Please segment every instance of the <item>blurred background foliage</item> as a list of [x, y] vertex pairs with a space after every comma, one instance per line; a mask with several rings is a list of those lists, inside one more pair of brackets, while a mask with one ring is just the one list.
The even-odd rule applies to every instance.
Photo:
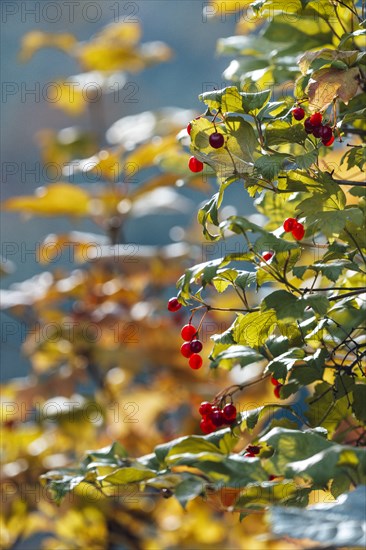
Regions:
[[[7, 165], [3, 174], [2, 196], [7, 208], [2, 214], [5, 288], [2, 294], [3, 351], [2, 366], [2, 485], [1, 546], [5, 549], [56, 549], [251, 548], [295, 548], [291, 542], [272, 542], [261, 513], [239, 524], [237, 515], [224, 512], [236, 495], [224, 490], [204, 503], [191, 502], [185, 511], [176, 501], [162, 499], [157, 490], [144, 496], [128, 488], [108, 501], [90, 487], [66, 499], [57, 509], [38, 477], [47, 470], [68, 466], [90, 448], [106, 446], [117, 439], [136, 457], [177, 435], [198, 432], [197, 405], [232, 381], [243, 381], [243, 373], [211, 375], [189, 371], [180, 353], [179, 327], [187, 320], [183, 312], [167, 317], [166, 300], [179, 275], [189, 264], [222, 254], [218, 247], [201, 244], [201, 233], [193, 219], [196, 204], [213, 192], [206, 178], [194, 177], [186, 169], [188, 156], [177, 146], [176, 135], [201, 108], [193, 94], [222, 85], [216, 82], [226, 63], [214, 58], [217, 37], [235, 32], [235, 18], [205, 20], [199, 2], [167, 2], [153, 1], [130, 2], [97, 2], [102, 17], [92, 23], [81, 16], [50, 23], [42, 14], [38, 25], [31, 14], [9, 14], [2, 33], [4, 57], [3, 76], [9, 85], [3, 124], [8, 130], [2, 136], [3, 158]], [[207, 315], [202, 330], [205, 345], [212, 334], [229, 326], [229, 318]], [[137, 9], [136, 22], [127, 26], [113, 22], [114, 10]], [[257, 386], [244, 399], [258, 406], [270, 398], [271, 389]], [[247, 212], [250, 204], [241, 204], [227, 213]], [[57, 101], [46, 101], [53, 89], [60, 93]], [[84, 101], [82, 92], [92, 82], [88, 90], [92, 101]], [[27, 10], [37, 9], [37, 2], [27, 2]], [[200, 35], [199, 49], [194, 37]]]

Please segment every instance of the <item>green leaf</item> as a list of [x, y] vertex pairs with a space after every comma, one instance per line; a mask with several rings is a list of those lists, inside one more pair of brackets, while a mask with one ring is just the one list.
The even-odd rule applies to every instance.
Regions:
[[331, 436], [338, 426], [341, 421], [349, 416], [348, 401], [346, 395], [336, 400], [330, 385], [326, 381], [316, 385], [315, 391], [313, 396], [306, 400], [310, 404], [309, 408], [305, 413], [306, 418], [311, 426], [325, 426]]
[[268, 363], [265, 372], [269, 371], [274, 374], [276, 379], [286, 379], [288, 371], [289, 371], [293, 368], [294, 364], [305, 357], [305, 351], [300, 348], [293, 348], [278, 356], [274, 359]]
[[219, 258], [198, 264], [187, 270], [183, 276], [177, 281], [177, 287], [180, 288], [181, 294], [183, 298], [188, 300], [192, 291], [192, 285], [200, 280], [203, 287], [211, 283], [221, 266], [225, 265], [226, 262], [224, 258]]
[[220, 193], [216, 193], [198, 212], [198, 221], [203, 227], [203, 232], [205, 236], [208, 240], [213, 241], [218, 240], [221, 236], [218, 234], [212, 233], [210, 229], [207, 226], [209, 223], [215, 226], [219, 226], [218, 213], [218, 209], [222, 199], [222, 195], [220, 198]]
[[169, 457], [177, 454], [187, 452], [205, 452], [218, 453], [220, 452], [217, 446], [212, 443], [206, 438], [202, 436], [185, 436], [157, 446], [155, 448], [155, 453], [160, 463], [164, 463], [169, 454]]
[[317, 430], [302, 431], [283, 428], [273, 428], [269, 433], [260, 438], [260, 442], [268, 445], [274, 448], [275, 452], [268, 460], [279, 475], [293, 476], [289, 472], [292, 466], [293, 461], [297, 461], [309, 459], [319, 452], [329, 448], [333, 444], [320, 434], [324, 433], [315, 431]]
[[256, 116], [262, 108], [266, 106], [270, 99], [271, 95], [271, 90], [264, 90], [259, 92], [253, 93], [249, 93], [243, 92], [240, 94], [242, 98], [242, 103], [243, 111], [247, 114], [254, 116]]
[[246, 509], [252, 507], [257, 510], [262, 507], [265, 508], [278, 504], [296, 504], [299, 506], [305, 506], [308, 502], [308, 495], [311, 489], [299, 487], [295, 482], [281, 481], [276, 483], [266, 482], [260, 484], [251, 484], [241, 491], [239, 497], [236, 501], [234, 507], [235, 510]]
[[296, 158], [296, 162], [297, 166], [299, 169], [308, 170], [312, 164], [316, 163], [318, 158], [318, 153], [319, 155], [318, 149], [314, 148], [313, 149], [306, 153], [302, 155], [297, 155]]
[[236, 365], [243, 367], [254, 364], [264, 359], [262, 355], [253, 350], [249, 346], [233, 345], [227, 349], [221, 352], [216, 355], [213, 355], [213, 359], [210, 365], [210, 368], [216, 368], [219, 366], [222, 368], [229, 370]]
[[366, 162], [366, 144], [362, 144], [361, 146], [353, 147], [348, 151], [344, 154], [341, 160], [341, 164], [347, 161], [347, 169], [349, 170], [356, 166], [361, 170]]
[[298, 123], [292, 124], [282, 120], [276, 120], [266, 125], [265, 134], [265, 139], [266, 145], [271, 147], [275, 145], [292, 143], [296, 143], [300, 144], [304, 143], [306, 136], [303, 125]]
[[174, 492], [175, 496], [178, 500], [184, 509], [186, 507], [187, 503], [203, 493], [205, 488], [205, 483], [203, 479], [197, 476], [187, 475], [184, 480], [180, 483], [174, 488]]
[[148, 479], [152, 478], [156, 476], [156, 471], [141, 467], [127, 467], [116, 469], [113, 473], [102, 476], [99, 477], [99, 481], [108, 482], [114, 485], [123, 485], [129, 483], [136, 483]]
[[199, 99], [205, 103], [209, 108], [211, 112], [213, 110], [220, 111], [223, 113], [236, 112], [242, 112], [242, 99], [237, 87], [235, 86], [231, 86], [219, 90], [209, 91], [199, 95]]
[[277, 319], [286, 320], [295, 320], [303, 317], [305, 307], [302, 301], [292, 294], [283, 290], [279, 290], [273, 292], [264, 298], [261, 305], [262, 311], [275, 310]]
[[270, 155], [263, 155], [256, 160], [254, 165], [255, 170], [260, 174], [267, 180], [273, 180], [280, 173], [283, 168], [285, 162], [289, 155], [278, 153]]
[[363, 36], [366, 34], [366, 30], [364, 29], [359, 29], [351, 33], [347, 33], [343, 34], [340, 41], [338, 45], [338, 48], [342, 48], [350, 39], [360, 37], [358, 36]]
[[362, 384], [356, 384], [353, 389], [352, 395], [353, 395], [352, 409], [355, 416], [358, 420], [362, 422], [366, 422], [366, 405], [365, 407], [366, 399], [366, 385]]
[[269, 335], [273, 332], [277, 325], [275, 312], [271, 310], [271, 311], [249, 313], [245, 315], [238, 315], [233, 328], [233, 338], [236, 343], [241, 344], [248, 345], [253, 348], [257, 348], [261, 345], [265, 343]]
[[330, 306], [330, 303], [327, 297], [323, 294], [318, 294], [314, 293], [312, 294], [308, 294], [304, 296], [303, 301], [311, 307], [315, 313], [323, 317], [327, 312]]

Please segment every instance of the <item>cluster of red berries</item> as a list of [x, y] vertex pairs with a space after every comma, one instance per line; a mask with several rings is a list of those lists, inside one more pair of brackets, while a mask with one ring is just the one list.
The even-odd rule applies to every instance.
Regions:
[[180, 350], [182, 355], [190, 360], [188, 362], [190, 367], [194, 370], [201, 368], [203, 362], [202, 358], [199, 354], [203, 347], [202, 343], [197, 337], [197, 328], [191, 324], [187, 324], [182, 327], [181, 333], [181, 338], [185, 341], [182, 345]]
[[[183, 326], [181, 330], [181, 336], [184, 341], [180, 349], [181, 353], [184, 357], [189, 359], [189, 365], [192, 369], [197, 370], [201, 367], [203, 362], [202, 357], [198, 354], [202, 351], [203, 346], [202, 342], [197, 338], [198, 332], [197, 328], [190, 323]], [[174, 312], [178, 311], [183, 305], [178, 301], [177, 297], [173, 297], [169, 299], [167, 307], [169, 311]]]
[[[323, 117], [321, 113], [317, 112], [305, 119], [304, 124], [304, 128], [307, 134], [312, 134], [315, 138], [320, 138], [324, 146], [331, 146], [333, 143], [335, 138], [334, 137], [332, 128], [328, 125], [323, 125], [322, 122]], [[295, 120], [303, 120], [305, 116], [305, 112], [303, 108], [298, 106], [292, 109], [292, 114]]]
[[280, 399], [281, 398], [280, 393], [280, 389], [284, 386], [278, 380], [273, 377], [271, 379], [271, 383], [275, 386], [274, 391], [275, 398], [276, 397]]
[[328, 125], [322, 125], [322, 114], [318, 112], [307, 118], [304, 122], [304, 126], [306, 133], [314, 135], [315, 138], [320, 138], [324, 146], [331, 146], [333, 143], [335, 138], [334, 137], [332, 128]]
[[202, 402], [199, 408], [199, 412], [202, 418], [200, 423], [200, 427], [203, 433], [208, 434], [225, 425], [229, 426], [235, 423], [237, 415], [237, 411], [235, 406], [231, 403], [225, 404], [223, 408], [221, 408], [209, 402]]
[[294, 218], [288, 218], [284, 221], [283, 226], [285, 232], [291, 232], [294, 238], [299, 241], [302, 240], [305, 234], [305, 229], [303, 225]]

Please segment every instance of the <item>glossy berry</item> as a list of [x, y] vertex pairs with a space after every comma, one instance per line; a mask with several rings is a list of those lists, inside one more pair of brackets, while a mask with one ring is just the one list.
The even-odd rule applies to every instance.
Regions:
[[313, 133], [314, 126], [312, 124], [310, 120], [310, 117], [308, 117], [304, 122], [304, 128], [306, 132], [306, 133], [311, 134]]
[[207, 416], [212, 412], [212, 408], [213, 408], [211, 403], [206, 401], [201, 403], [199, 408], [198, 411], [201, 415], [202, 416]]
[[283, 226], [284, 230], [287, 232], [291, 232], [297, 223], [297, 220], [294, 218], [288, 218], [284, 221]]
[[202, 171], [204, 166], [202, 162], [197, 159], [196, 157], [192, 156], [191, 156], [188, 164], [189, 168], [192, 172], [197, 173]]
[[305, 112], [303, 108], [299, 107], [296, 107], [292, 109], [292, 114], [295, 120], [299, 121], [303, 119], [305, 115]]
[[323, 145], [327, 146], [327, 147], [332, 145], [335, 139], [333, 135], [327, 142], [324, 138], [322, 141]]
[[328, 141], [332, 138], [333, 134], [332, 128], [329, 126], [325, 125], [320, 127], [320, 136], [319, 136], [322, 140], [323, 141], [327, 142]]
[[181, 354], [186, 358], [189, 358], [192, 354], [193, 353], [191, 349], [190, 344], [189, 342], [184, 342], [181, 347], [180, 350]]
[[321, 135], [322, 125], [318, 126], [317, 126], [313, 128], [313, 133], [314, 137], [318, 138], [322, 136]]
[[310, 116], [310, 120], [311, 124], [315, 127], [320, 126], [322, 121], [322, 114], [318, 112]]
[[222, 411], [220, 410], [216, 410], [212, 412], [209, 418], [214, 426], [219, 427], [225, 424], [225, 419]]
[[192, 124], [190, 123], [189, 122], [186, 129], [188, 134], [189, 136], [191, 133], [192, 128]]
[[267, 262], [272, 258], [274, 254], [271, 252], [264, 252], [262, 255], [262, 259]]
[[187, 324], [183, 326], [181, 330], [181, 336], [183, 340], [188, 341], [188, 342], [192, 340], [192, 338], [196, 335], [197, 331], [196, 327], [193, 327], [195, 326], [191, 324]]
[[192, 354], [190, 358], [189, 359], [189, 365], [193, 370], [197, 370], [200, 368], [201, 368], [203, 362], [202, 357], [198, 354]]
[[260, 446], [253, 445], [249, 445], [246, 449], [246, 450], [248, 453], [252, 453], [254, 455], [258, 455], [260, 452]]
[[199, 340], [192, 340], [190, 343], [190, 349], [192, 353], [198, 353], [202, 350], [203, 346], [201, 341]]
[[236, 408], [232, 403], [229, 403], [224, 406], [222, 413], [223, 411], [223, 416], [226, 423], [231, 423], [236, 420], [237, 413], [237, 409]]
[[281, 398], [280, 395], [280, 391], [283, 385], [281, 384], [277, 385], [274, 389], [274, 393], [275, 397], [280, 398]]
[[292, 231], [292, 234], [295, 239], [299, 241], [303, 239], [305, 232], [304, 226], [301, 223], [297, 222]]
[[173, 297], [169, 299], [167, 307], [169, 311], [174, 312], [178, 311], [182, 306], [183, 305], [179, 303], [176, 297]]
[[224, 136], [216, 131], [209, 136], [209, 142], [210, 146], [216, 149], [221, 148], [224, 144]]
[[280, 382], [276, 379], [273, 377], [271, 377], [271, 385], [272, 383], [275, 387], [276, 386], [280, 385]]
[[208, 434], [215, 430], [215, 427], [212, 423], [209, 418], [203, 418], [200, 423], [200, 427], [203, 433]]

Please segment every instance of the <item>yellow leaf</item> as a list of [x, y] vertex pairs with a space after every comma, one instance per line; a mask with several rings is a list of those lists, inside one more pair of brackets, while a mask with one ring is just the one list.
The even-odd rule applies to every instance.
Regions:
[[36, 191], [34, 195], [15, 197], [8, 199], [3, 205], [3, 209], [9, 211], [13, 211], [36, 215], [52, 216], [57, 215], [84, 216], [89, 215], [89, 206], [90, 196], [86, 191], [68, 183], [62, 182], [60, 183], [52, 184], [46, 187], [39, 187]]
[[84, 69], [89, 70], [109, 71], [118, 70], [124, 70], [132, 72], [137, 72], [143, 69], [144, 65], [143, 61], [137, 52], [126, 46], [119, 46], [118, 43], [112, 46], [104, 42], [97, 42], [93, 43], [87, 44], [79, 49], [78, 58]]
[[73, 83], [58, 81], [53, 84], [54, 89], [50, 89], [49, 95], [47, 97], [48, 102], [54, 107], [62, 110], [72, 116], [78, 116], [84, 112], [87, 104], [87, 96], [81, 88]]
[[116, 70], [123, 70], [133, 72], [137, 72], [154, 63], [165, 61], [171, 57], [171, 49], [162, 42], [154, 42], [146, 43], [138, 47], [141, 32], [140, 27], [137, 23], [117, 23], [108, 26], [88, 42], [80, 44], [76, 55], [83, 67], [87, 70], [111, 71]]
[[76, 38], [70, 33], [61, 33], [57, 34], [38, 31], [30, 31], [24, 35], [21, 44], [21, 48], [19, 53], [19, 57], [22, 62], [27, 62], [39, 49], [47, 47], [54, 47], [62, 50], [66, 52], [70, 52], [77, 42]]
[[148, 167], [154, 164], [154, 161], [158, 155], [165, 153], [168, 149], [172, 147], [176, 147], [176, 140], [175, 136], [168, 136], [163, 138], [159, 137], [155, 137], [151, 142], [142, 145], [133, 151], [126, 159], [126, 164], [132, 164], [136, 165], [137, 171]]
[[117, 22], [108, 25], [101, 30], [101, 32], [96, 35], [94, 41], [99, 40], [103, 40], [113, 42], [118, 41], [118, 43], [132, 46], [137, 44], [141, 37], [141, 28], [139, 24], [134, 22]]
[[243, 9], [249, 7], [253, 0], [227, 0], [220, 2], [215, 1], [217, 0], [212, 0], [209, 2], [205, 3], [204, 12], [204, 18], [219, 17], [224, 18], [225, 16], [229, 17], [235, 12], [239, 12]]

